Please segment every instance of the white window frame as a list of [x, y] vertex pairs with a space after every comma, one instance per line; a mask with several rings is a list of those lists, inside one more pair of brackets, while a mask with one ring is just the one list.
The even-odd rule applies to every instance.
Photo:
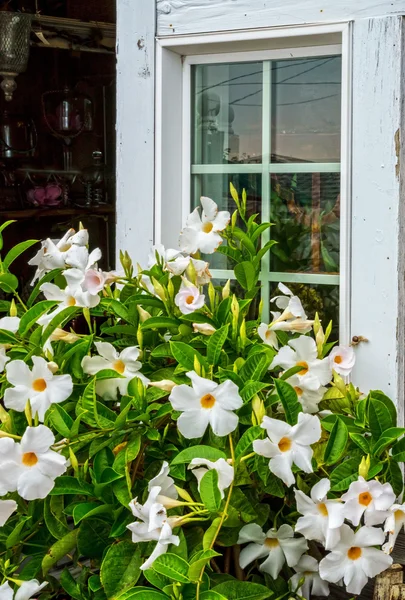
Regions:
[[[158, 39], [156, 50], [156, 80], [155, 213], [155, 243], [174, 244], [176, 239], [165, 232], [172, 230], [178, 232], [190, 211], [191, 169], [191, 67], [196, 64], [265, 61], [339, 54], [342, 58], [341, 160], [340, 164], [341, 184], [340, 275], [293, 273], [270, 273], [270, 269], [263, 269], [261, 278], [266, 309], [264, 318], [268, 317], [269, 295], [269, 281], [340, 284], [340, 311], [339, 319], [341, 343], [348, 344], [351, 339], [350, 321], [351, 209], [351, 50], [350, 23], [337, 24], [195, 36], [182, 36]], [[227, 172], [246, 171], [259, 168], [260, 173], [276, 172], [275, 166], [263, 165], [234, 165], [225, 167]], [[302, 172], [333, 172], [333, 168], [327, 163], [316, 164], [300, 165]], [[213, 271], [214, 277], [229, 278], [230, 271]], [[277, 173], [292, 168], [298, 172], [297, 165], [288, 164], [277, 169]], [[270, 202], [262, 213], [263, 220], [269, 220]], [[259, 50], [239, 50], [244, 46], [265, 46]], [[266, 206], [266, 198], [262, 198], [263, 210]], [[211, 166], [206, 164], [206, 169], [212, 173]], [[266, 43], [273, 48], [265, 50]]]

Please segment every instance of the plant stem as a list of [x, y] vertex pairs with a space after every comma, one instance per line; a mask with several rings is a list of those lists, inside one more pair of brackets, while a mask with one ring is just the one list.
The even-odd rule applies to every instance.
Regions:
[[28, 310], [27, 306], [24, 303], [18, 293], [19, 292], [14, 291], [14, 295], [17, 299], [25, 311], [27, 312]]

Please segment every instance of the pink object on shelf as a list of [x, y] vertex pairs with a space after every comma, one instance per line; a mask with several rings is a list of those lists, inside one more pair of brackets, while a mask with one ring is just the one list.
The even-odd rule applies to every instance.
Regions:
[[27, 201], [35, 206], [40, 207], [46, 207], [59, 206], [62, 202], [62, 188], [57, 184], [48, 184], [44, 187], [37, 187], [30, 189], [27, 193]]

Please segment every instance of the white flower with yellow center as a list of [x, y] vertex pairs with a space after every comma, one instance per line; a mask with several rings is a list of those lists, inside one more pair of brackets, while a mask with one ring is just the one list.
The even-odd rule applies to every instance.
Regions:
[[198, 482], [198, 489], [200, 490], [201, 481], [205, 474], [210, 470], [216, 470], [218, 474], [218, 486], [222, 499], [225, 495], [223, 491], [230, 486], [234, 478], [234, 469], [225, 459], [221, 458], [216, 461], [211, 461], [207, 459], [199, 458], [193, 458], [188, 467], [196, 477]]
[[270, 366], [270, 369], [280, 366], [283, 370], [288, 370], [294, 367], [301, 367], [297, 374], [299, 387], [309, 389], [314, 391], [331, 382], [332, 373], [328, 357], [322, 360], [317, 358], [318, 353], [316, 343], [312, 338], [303, 335], [295, 339], [289, 341], [287, 346], [281, 348]]
[[327, 387], [322, 386], [315, 390], [304, 388], [306, 387], [300, 387], [300, 380], [298, 376], [295, 375], [287, 379], [287, 381], [294, 389], [297, 395], [298, 400], [302, 407], [304, 413], [313, 414], [319, 412], [319, 404], [327, 390]]
[[[7, 316], [0, 319], [0, 329], [2, 330], [9, 331], [13, 333], [17, 333], [20, 323], [20, 317], [13, 317]], [[6, 364], [10, 359], [6, 354], [7, 347], [0, 343], [0, 372], [3, 372]]]
[[214, 252], [223, 241], [218, 232], [223, 231], [227, 226], [230, 220], [230, 213], [227, 211], [218, 211], [218, 206], [212, 199], [205, 197], [201, 197], [202, 212], [201, 217], [198, 207], [187, 217], [186, 226], [181, 233], [179, 242], [181, 250], [190, 254], [194, 254], [199, 251], [206, 254], [210, 254]]
[[213, 381], [202, 378], [193, 371], [186, 373], [192, 383], [191, 387], [184, 384], [176, 386], [170, 394], [169, 399], [174, 410], [182, 412], [177, 421], [177, 426], [181, 434], [188, 439], [202, 437], [210, 424], [215, 435], [224, 436], [234, 431], [238, 424], [239, 418], [233, 411], [239, 409], [243, 404], [237, 385], [228, 379], [219, 385]]
[[393, 504], [390, 508], [384, 526], [384, 530], [389, 536], [388, 541], [384, 544], [383, 549], [384, 553], [390, 554], [393, 550], [397, 538], [402, 528], [405, 524], [405, 503], [403, 504]]
[[355, 364], [355, 354], [353, 348], [349, 346], [338, 346], [333, 348], [329, 355], [329, 359], [331, 368], [339, 374], [343, 376], [349, 376]]
[[205, 303], [205, 295], [200, 293], [199, 288], [186, 281], [184, 279], [179, 291], [175, 297], [175, 303], [179, 308], [182, 314], [190, 314], [203, 307]]
[[54, 479], [66, 472], [67, 462], [65, 458], [55, 451], [51, 450], [51, 446], [55, 443], [55, 437], [49, 428], [43, 425], [27, 428], [19, 444], [10, 438], [0, 438], [0, 495], [2, 496], [10, 492], [17, 491], [20, 496], [26, 500], [44, 499], [54, 487]]
[[245, 526], [239, 532], [238, 544], [250, 543], [246, 547], [241, 550], [239, 560], [240, 567], [243, 569], [249, 564], [258, 559], [267, 558], [260, 565], [258, 570], [268, 573], [273, 579], [277, 578], [285, 562], [291, 567], [297, 564], [303, 554], [308, 548], [307, 541], [303, 538], [294, 538], [294, 532], [290, 525], [284, 524], [277, 530], [271, 529], [264, 533], [259, 525], [253, 523]]
[[116, 400], [118, 391], [122, 395], [127, 394], [128, 385], [131, 380], [136, 377], [140, 379], [145, 384], [150, 382], [140, 371], [142, 364], [138, 359], [140, 352], [137, 347], [130, 347], [126, 348], [120, 353], [116, 350], [112, 344], [105, 342], [94, 342], [99, 356], [85, 356], [81, 363], [84, 373], [94, 375], [103, 370], [114, 370], [120, 377], [100, 380], [96, 384], [96, 392], [105, 399], [110, 400]]
[[297, 425], [291, 426], [283, 421], [264, 416], [261, 426], [267, 431], [268, 438], [263, 440], [254, 440], [252, 449], [258, 454], [270, 459], [269, 464], [270, 471], [284, 482], [287, 487], [295, 484], [295, 478], [292, 472], [292, 465], [294, 464], [306, 473], [313, 473], [312, 462], [313, 451], [310, 445], [317, 442], [321, 436], [321, 425], [318, 417], [309, 414], [299, 413]]
[[21, 600], [28, 600], [38, 593], [49, 583], [44, 581], [41, 585], [38, 580], [34, 579], [35, 580], [23, 581], [21, 585], [16, 589], [15, 596], [13, 590], [7, 581], [0, 586], [0, 600]]
[[9, 499], [11, 500], [0, 500], [0, 527], [4, 526], [4, 525], [10, 517], [17, 509], [17, 503], [13, 500]]
[[87, 291], [83, 291], [80, 285], [76, 285], [68, 286], [64, 289], [59, 288], [57, 285], [50, 283], [44, 283], [40, 288], [47, 300], [52, 300], [58, 302], [58, 306], [52, 311], [41, 316], [37, 321], [39, 325], [46, 326], [59, 313], [67, 307], [89, 308], [93, 308], [99, 304], [100, 298], [98, 294], [94, 295]]
[[371, 526], [383, 523], [389, 515], [388, 511], [395, 501], [395, 496], [392, 487], [389, 483], [382, 484], [375, 480], [367, 481], [360, 475], [358, 480], [351, 483], [347, 492], [342, 495], [342, 499], [345, 503], [344, 510], [345, 517], [352, 522], [354, 526], [359, 525], [361, 518], [364, 514], [366, 526]]
[[330, 549], [334, 547], [340, 539], [340, 528], [344, 522], [344, 504], [338, 500], [328, 500], [327, 495], [330, 489], [330, 479], [324, 478], [314, 485], [310, 493], [310, 498], [300, 490], [295, 490], [295, 495], [297, 510], [303, 516], [298, 519], [295, 530], [303, 535], [307, 540], [314, 540], [324, 544], [326, 549]]
[[72, 394], [73, 388], [72, 378], [69, 374], [61, 375], [54, 375], [51, 370], [50, 365], [43, 357], [34, 356], [32, 359], [33, 365], [32, 371], [25, 362], [21, 360], [17, 360], [9, 362], [6, 367], [6, 377], [8, 382], [14, 386], [6, 389], [4, 395], [4, 404], [6, 408], [10, 408], [20, 412], [24, 411], [28, 400], [30, 401], [31, 409], [33, 415], [38, 414], [39, 421], [43, 422], [45, 417], [46, 412], [52, 404], [64, 402]]
[[388, 568], [392, 563], [392, 559], [380, 550], [372, 547], [383, 544], [385, 537], [382, 529], [364, 526], [355, 532], [347, 525], [343, 525], [341, 529], [341, 540], [333, 550], [319, 563], [319, 572], [322, 579], [337, 584], [342, 578], [348, 592], [355, 595], [360, 594], [367, 581]]
[[[293, 568], [297, 573], [290, 578], [291, 589], [307, 600], [310, 600], [311, 596], [329, 596], [329, 587], [328, 583], [322, 580], [319, 574], [319, 563], [314, 557], [307, 555], [303, 555], [297, 564]], [[297, 589], [299, 582], [305, 576], [305, 580], [301, 588]]]

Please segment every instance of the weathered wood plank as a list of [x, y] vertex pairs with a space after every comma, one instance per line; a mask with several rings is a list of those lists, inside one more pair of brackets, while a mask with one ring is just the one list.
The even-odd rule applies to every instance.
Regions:
[[405, 14], [405, 0], [382, 0], [371, 2], [367, 0], [305, 0], [305, 2], [298, 0], [268, 0], [157, 0], [158, 24], [158, 35], [185, 34], [221, 31], [240, 29], [296, 25], [310, 23], [345, 21], [388, 15], [400, 15]]
[[128, 251], [133, 260], [145, 265], [153, 237], [154, 152], [154, 100], [155, 4], [152, 0], [137, 2], [130, 0], [120, 0], [117, 5], [117, 167], [117, 233], [116, 248]]
[[[391, 595], [391, 589], [394, 584], [396, 588], [402, 587], [403, 579], [403, 570], [402, 565], [398, 564], [393, 564], [391, 568], [377, 576], [375, 580], [375, 585], [374, 589], [373, 600], [389, 600]], [[398, 600], [399, 600], [400, 596], [399, 595]]]

